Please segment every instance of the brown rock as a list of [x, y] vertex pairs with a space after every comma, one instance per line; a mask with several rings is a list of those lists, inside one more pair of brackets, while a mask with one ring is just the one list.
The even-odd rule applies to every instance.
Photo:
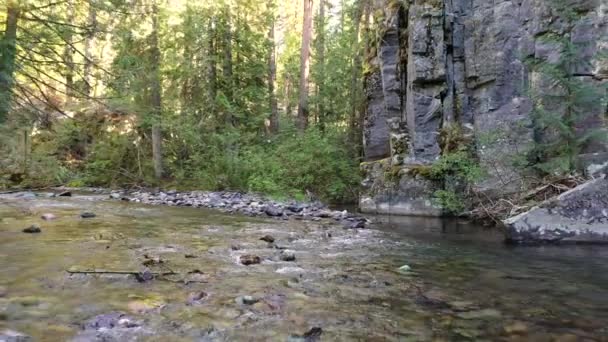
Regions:
[[240, 262], [244, 265], [250, 265], [257, 264], [261, 263], [261, 259], [259, 256], [253, 255], [244, 255], [240, 256]]
[[275, 238], [269, 235], [266, 235], [259, 239], [261, 240], [269, 243], [273, 243], [275, 240]]
[[510, 324], [505, 326], [504, 329], [505, 332], [510, 335], [523, 335], [527, 334], [528, 330], [528, 326], [525, 323], [521, 322], [514, 322]]

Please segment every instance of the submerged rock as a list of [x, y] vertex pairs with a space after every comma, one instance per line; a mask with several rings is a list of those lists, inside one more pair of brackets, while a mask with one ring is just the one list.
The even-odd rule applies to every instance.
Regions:
[[291, 262], [296, 260], [296, 257], [294, 252], [287, 250], [283, 250], [280, 254], [280, 259], [283, 261]]
[[90, 319], [82, 325], [82, 331], [78, 335], [74, 337], [73, 342], [107, 341], [132, 341], [137, 340], [144, 335], [148, 335], [150, 332], [142, 328], [142, 323], [121, 312], [113, 312], [106, 314], [99, 315]]
[[253, 305], [260, 301], [258, 299], [248, 295], [244, 296], [240, 296], [235, 299], [236, 303], [240, 305]]
[[261, 259], [259, 256], [255, 255], [241, 255], [239, 259], [241, 263], [242, 264], [247, 266], [250, 265], [257, 264], [261, 263]]
[[37, 233], [41, 233], [41, 228], [37, 225], [33, 225], [29, 227], [22, 230], [23, 233], [33, 234]]
[[37, 197], [35, 193], [29, 192], [23, 192], [25, 193], [20, 193], [15, 196], [15, 197], [19, 198], [28, 199], [35, 199]]
[[517, 321], [519, 322], [514, 322], [510, 324], [505, 326], [504, 329], [505, 333], [506, 333], [510, 335], [523, 335], [527, 334], [528, 330], [529, 330], [528, 327], [525, 323], [521, 322]]
[[206, 298], [208, 297], [208, 294], [204, 291], [197, 291], [199, 292], [194, 292], [189, 295], [187, 300], [187, 304], [190, 305], [198, 304]]
[[32, 341], [33, 339], [29, 336], [17, 331], [7, 329], [7, 330], [0, 331], [0, 342], [21, 342]]
[[84, 212], [80, 214], [80, 217], [84, 219], [91, 218], [95, 218], [96, 216], [96, 214], [91, 212]]
[[320, 341], [323, 330], [319, 327], [313, 327], [308, 331], [301, 335], [297, 335], [297, 334], [292, 335], [288, 338], [288, 342], [313, 342]]
[[273, 243], [275, 240], [275, 238], [269, 235], [266, 235], [259, 239], [261, 240], [269, 243]]
[[49, 221], [47, 220], [53, 220], [57, 218], [56, 215], [55, 215], [51, 213], [46, 213], [42, 215], [41, 214], [41, 219]]
[[489, 320], [498, 319], [502, 317], [501, 312], [495, 309], [484, 309], [480, 310], [462, 312], [457, 314], [457, 317], [468, 320]]
[[524, 244], [549, 243], [608, 243], [608, 179], [604, 176], [579, 186], [526, 212], [505, 221], [506, 228], [506, 238], [508, 242]]

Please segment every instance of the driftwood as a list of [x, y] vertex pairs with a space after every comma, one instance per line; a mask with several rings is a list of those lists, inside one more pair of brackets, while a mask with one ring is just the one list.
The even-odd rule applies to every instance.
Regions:
[[137, 276], [145, 273], [154, 276], [158, 276], [179, 275], [173, 271], [163, 272], [129, 271], [121, 271], [99, 270], [65, 270], [70, 274], [103, 274], [126, 275], [133, 275]]

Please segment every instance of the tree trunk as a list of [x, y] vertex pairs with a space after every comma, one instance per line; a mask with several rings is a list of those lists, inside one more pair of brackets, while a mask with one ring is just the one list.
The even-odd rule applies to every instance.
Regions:
[[303, 0], [304, 4], [303, 26], [301, 51], [300, 58], [300, 72], [299, 95], [299, 99], [297, 119], [297, 127], [302, 132], [307, 128], [309, 112], [308, 103], [309, 80], [310, 66], [310, 49], [312, 34], [312, 20], [313, 0]]
[[358, 114], [361, 89], [359, 80], [362, 78], [361, 71], [362, 67], [360, 45], [360, 29], [361, 17], [363, 14], [365, 7], [365, 25], [367, 26], [369, 15], [368, 16], [369, 10], [365, 0], [360, 0], [354, 19], [354, 25], [355, 31], [353, 39], [354, 39], [354, 50], [351, 75], [351, 106], [349, 123], [351, 142], [356, 146], [362, 142], [357, 141], [359, 127], [358, 126]]
[[[74, 52], [72, 47], [73, 45], [73, 36], [70, 28], [68, 28], [65, 37], [66, 44], [64, 50], [63, 58], [65, 65], [66, 69], [65, 74], [65, 82], [66, 104], [71, 102], [72, 97], [74, 92], [74, 63], [73, 58]], [[75, 11], [74, 4], [72, 0], [67, 1], [67, 23], [74, 23]]]
[[20, 14], [20, 10], [14, 2], [9, 1], [7, 6], [6, 27], [3, 39], [0, 42], [1, 59], [0, 60], [0, 125], [5, 122], [11, 106], [11, 94], [14, 80], [14, 76], [16, 48], [17, 26]]
[[276, 56], [275, 33], [275, 21], [273, 17], [270, 25], [269, 34], [269, 41], [270, 45], [269, 52], [268, 89], [269, 95], [270, 113], [271, 111], [269, 129], [271, 134], [277, 134], [279, 130], [279, 118], [277, 101], [275, 92], [276, 70]]
[[[230, 9], [226, 7], [225, 10], [225, 24], [223, 28], [223, 50], [224, 54], [223, 67], [224, 91], [229, 103], [232, 103], [233, 86], [234, 86], [233, 82], [232, 47], [232, 31], [230, 13]], [[225, 117], [225, 123], [231, 127], [233, 119], [229, 109], [228, 108]]]
[[158, 34], [159, 29], [158, 18], [158, 8], [156, 3], [152, 4], [152, 30], [150, 38], [151, 46], [151, 65], [150, 102], [152, 106], [153, 123], [152, 130], [152, 140], [154, 172], [157, 179], [161, 179], [163, 176], [162, 149], [162, 142], [161, 115], [162, 111], [161, 94], [160, 59], [160, 54]]
[[91, 76], [91, 72], [93, 64], [93, 58], [92, 47], [95, 34], [97, 27], [97, 11], [95, 5], [95, 0], [89, 0], [88, 12], [87, 25], [87, 33], [84, 44], [84, 50], [85, 57], [83, 74], [85, 86], [84, 87], [84, 93], [89, 96], [94, 90], [93, 83], [95, 82]]
[[216, 63], [217, 63], [215, 39], [216, 35], [215, 26], [216, 21], [213, 17], [208, 24], [208, 56], [208, 76], [208, 95], [210, 100], [212, 112], [215, 112], [215, 106], [217, 83], [217, 76]]
[[319, 76], [317, 80], [318, 112], [318, 123], [321, 131], [325, 131], [326, 116], [324, 103], [325, 101], [325, 91], [324, 87], [325, 73], [325, 0], [320, 0], [319, 7], [318, 22], [319, 26], [317, 30], [318, 43], [317, 52], [317, 61], [319, 68]]

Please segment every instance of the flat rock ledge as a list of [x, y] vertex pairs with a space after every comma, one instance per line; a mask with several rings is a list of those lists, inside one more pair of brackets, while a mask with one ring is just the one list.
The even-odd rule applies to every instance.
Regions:
[[508, 219], [504, 222], [506, 226], [506, 236], [507, 242], [518, 244], [577, 243], [602, 244], [608, 244], [608, 177], [604, 175], [598, 178], [583, 184], [553, 199], [547, 201], [529, 211]]
[[155, 205], [163, 205], [213, 209], [232, 214], [240, 214], [255, 217], [267, 217], [285, 220], [293, 219], [298, 220], [320, 221], [326, 219], [337, 221], [347, 229], [365, 228], [372, 222], [366, 218], [346, 211], [331, 210], [325, 205], [319, 202], [308, 203], [292, 202], [280, 202], [268, 199], [260, 195], [235, 192], [205, 192], [201, 191], [179, 192], [171, 189], [170, 191], [138, 191], [125, 193], [121, 192], [111, 192], [110, 199]]

